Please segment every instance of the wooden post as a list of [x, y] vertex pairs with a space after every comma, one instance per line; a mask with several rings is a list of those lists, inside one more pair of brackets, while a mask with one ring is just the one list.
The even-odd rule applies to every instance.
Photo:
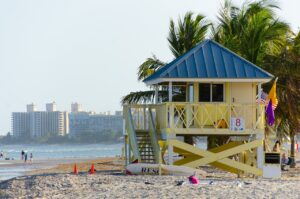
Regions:
[[[264, 154], [263, 145], [256, 148], [257, 152], [256, 150], [257, 154], [257, 165], [256, 165], [258, 169], [263, 169], [264, 161]], [[256, 130], [257, 133], [256, 134], [255, 138], [256, 140], [260, 140], [263, 141], [264, 137], [264, 130]]]
[[261, 105], [260, 107], [261, 99], [262, 90], [261, 85], [263, 84], [259, 83], [258, 86], [258, 100], [257, 115], [257, 119], [260, 118], [261, 112]]
[[124, 145], [125, 149], [125, 166], [129, 165], [128, 164], [128, 156], [127, 152], [128, 154], [127, 149], [127, 137], [129, 136], [125, 135], [124, 136], [124, 143], [125, 147]]
[[168, 96], [169, 102], [172, 102], [172, 82], [169, 82]]
[[[173, 104], [169, 104], [169, 127], [172, 128], [174, 123], [174, 108]], [[168, 94], [168, 98], [169, 102], [172, 102], [172, 82], [169, 82]]]
[[144, 130], [148, 129], [146, 128], [147, 126], [146, 122], [147, 124], [147, 122], [146, 118], [147, 120], [146, 116], [147, 118], [146, 113], [146, 106], [144, 106], [143, 111], [143, 130]]
[[[169, 144], [168, 145], [168, 163], [169, 165], [173, 165], [173, 146]], [[167, 138], [169, 142], [171, 140], [169, 139], [173, 139], [170, 137], [172, 137], [169, 133]]]
[[131, 157], [131, 143], [129, 138], [128, 140], [128, 164], [131, 164], [131, 160], [132, 162]]
[[158, 104], [158, 85], [155, 85], [155, 104]]
[[162, 159], [161, 154], [161, 150], [159, 150], [159, 175], [161, 175], [162, 174], [161, 169]]

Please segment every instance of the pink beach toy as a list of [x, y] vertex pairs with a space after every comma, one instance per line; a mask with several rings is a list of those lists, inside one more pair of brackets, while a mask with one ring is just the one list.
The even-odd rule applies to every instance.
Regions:
[[194, 175], [193, 175], [189, 177], [189, 180], [191, 184], [195, 184], [196, 185], [200, 183], [199, 179]]

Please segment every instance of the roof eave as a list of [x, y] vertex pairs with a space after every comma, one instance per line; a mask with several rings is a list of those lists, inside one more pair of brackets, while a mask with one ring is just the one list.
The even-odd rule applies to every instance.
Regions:
[[253, 82], [262, 83], [266, 83], [272, 80], [274, 78], [272, 77], [264, 78], [157, 78], [152, 80], [146, 81], [143, 82], [147, 85], [147, 86], [157, 84], [164, 82], [196, 82], [203, 83], [218, 82], [222, 83], [227, 82]]

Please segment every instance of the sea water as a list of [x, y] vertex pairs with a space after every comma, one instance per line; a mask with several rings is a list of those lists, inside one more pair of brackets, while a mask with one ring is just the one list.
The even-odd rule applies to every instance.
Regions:
[[[9, 158], [9, 160], [1, 159], [0, 160], [0, 181], [22, 175], [25, 172], [33, 169], [31, 165], [27, 164], [16, 166], [9, 166], [9, 164], [13, 164], [10, 160], [20, 160], [21, 158], [21, 151], [24, 150], [28, 155], [28, 160], [31, 152], [33, 155], [33, 160], [47, 160], [51, 159], [72, 158], [88, 158], [109, 157], [113, 157], [121, 155], [122, 151], [123, 143], [113, 143], [111, 144], [35, 144], [27, 145], [23, 144], [13, 145], [0, 145], [0, 151], [4, 153], [5, 158]], [[206, 143], [201, 141], [196, 144], [199, 148], [206, 149]]]
[[121, 155], [122, 149], [122, 143], [114, 143], [112, 144], [56, 144], [58, 145], [52, 144], [43, 144], [25, 145], [21, 144], [17, 145], [0, 145], [0, 151], [4, 152], [5, 157], [17, 160], [21, 158], [21, 151], [24, 150], [28, 155], [28, 160], [31, 152], [33, 155], [33, 159], [38, 160], [48, 159], [67, 158], [84, 158], [107, 157], [113, 157], [117, 155]]
[[[30, 164], [25, 164], [16, 166], [12, 166], [13, 162], [11, 160], [21, 160], [21, 151], [24, 150], [28, 155], [28, 160], [31, 152], [33, 155], [33, 160], [43, 160], [67, 158], [87, 158], [110, 157], [114, 157], [122, 154], [122, 143], [113, 143], [111, 144], [49, 144], [40, 144], [26, 145], [22, 144], [14, 145], [0, 145], [0, 151], [4, 154], [4, 158], [0, 158], [0, 181], [12, 178], [18, 176], [23, 175], [27, 171], [39, 168], [35, 168]], [[5, 161], [5, 158], [10, 159]]]

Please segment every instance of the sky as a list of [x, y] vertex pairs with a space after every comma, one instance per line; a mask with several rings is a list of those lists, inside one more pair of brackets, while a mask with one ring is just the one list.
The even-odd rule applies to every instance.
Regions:
[[[222, 0], [117, 0], [12, 0], [0, 0], [0, 134], [5, 134], [11, 130], [11, 112], [26, 112], [26, 104], [33, 103], [37, 105], [38, 110], [45, 110], [45, 104], [55, 101], [60, 111], [70, 111], [71, 102], [77, 102], [83, 105], [84, 110], [99, 112], [121, 110], [120, 98], [130, 92], [147, 89], [142, 82], [137, 81], [137, 67], [148, 57], [154, 54], [159, 58], [167, 62], [173, 59], [166, 40], [170, 19], [177, 19], [188, 11], [205, 15], [209, 21], [215, 21]], [[278, 13], [279, 17], [289, 23], [294, 31], [298, 31], [300, 26], [299, 13], [300, 1], [294, 0], [285, 1], [279, 1], [281, 9]], [[235, 0], [235, 4], [239, 5], [243, 2]]]

